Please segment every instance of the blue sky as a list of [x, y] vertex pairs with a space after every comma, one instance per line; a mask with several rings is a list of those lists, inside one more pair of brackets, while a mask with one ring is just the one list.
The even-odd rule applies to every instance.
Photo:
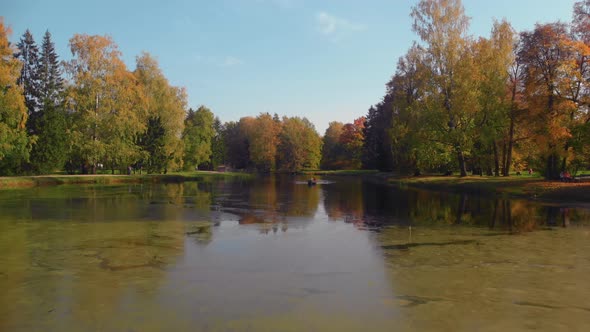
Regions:
[[[61, 60], [71, 59], [67, 41], [76, 33], [111, 35], [118, 45], [130, 70], [134, 69], [135, 57], [145, 50], [157, 58], [162, 69], [173, 85], [186, 87], [189, 95], [189, 106], [195, 108], [202, 104], [208, 106], [223, 121], [237, 120], [241, 117], [267, 112], [291, 116], [305, 116], [314, 123], [319, 133], [323, 134], [330, 121], [352, 122], [354, 118], [365, 115], [370, 105], [380, 102], [385, 90], [384, 85], [394, 73], [397, 59], [404, 54], [417, 37], [411, 30], [410, 9], [418, 1], [388, 0], [351, 1], [347, 0], [212, 0], [208, 1], [170, 0], [151, 1], [99, 0], [95, 1], [65, 0], [0, 0], [0, 14], [13, 30], [12, 41], [17, 41], [28, 27], [39, 44], [46, 29], [50, 29]], [[533, 29], [535, 22], [570, 21], [574, 0], [463, 0], [467, 15], [471, 17], [471, 34], [488, 36], [494, 18], [507, 18], [518, 31]]]

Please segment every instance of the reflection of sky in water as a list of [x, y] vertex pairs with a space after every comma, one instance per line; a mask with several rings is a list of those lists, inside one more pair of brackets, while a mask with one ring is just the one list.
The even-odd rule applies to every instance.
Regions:
[[226, 182], [155, 185], [52, 187], [0, 192], [0, 287], [5, 291], [0, 300], [0, 330], [107, 330], [112, 331], [205, 330], [302, 331], [313, 330], [488, 331], [533, 329], [551, 331], [586, 330], [590, 325], [590, 289], [584, 286], [590, 271], [590, 236], [588, 210], [559, 207], [542, 207], [534, 203], [396, 190], [370, 184], [350, 178], [312, 187], [296, 183], [292, 178], [268, 178], [253, 182]]
[[[389, 290], [380, 259], [374, 253], [369, 234], [359, 235], [347, 225], [332, 225], [325, 223], [313, 223], [304, 228], [292, 229], [285, 233], [280, 232], [261, 235], [258, 227], [253, 225], [239, 226], [235, 224], [227, 226], [222, 223], [220, 227], [215, 229], [215, 241], [203, 248], [190, 241], [186, 242], [184, 262], [168, 274], [170, 285], [192, 284], [198, 291], [199, 296], [208, 299], [202, 305], [212, 312], [224, 312], [234, 319], [246, 319], [258, 314], [272, 315], [311, 310], [354, 314], [359, 308], [375, 307], [384, 316], [383, 308], [375, 305], [381, 294], [387, 294]], [[187, 305], [180, 306], [190, 311], [191, 298], [186, 297]]]

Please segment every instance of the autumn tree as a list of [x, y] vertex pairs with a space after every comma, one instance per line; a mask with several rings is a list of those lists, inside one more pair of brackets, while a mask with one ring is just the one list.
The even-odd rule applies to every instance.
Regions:
[[314, 125], [306, 118], [292, 117], [283, 117], [282, 124], [282, 129], [279, 135], [278, 161], [280, 169], [291, 171], [297, 171], [305, 168], [314, 169], [319, 167], [321, 155], [321, 147], [322, 141], [315, 129]]
[[185, 128], [183, 133], [184, 151], [184, 163], [185, 169], [190, 170], [198, 169], [199, 165], [210, 161], [212, 150], [211, 148], [212, 140], [215, 134], [214, 127], [214, 115], [206, 106], [200, 106], [195, 112], [190, 108], [185, 121]]
[[472, 45], [472, 52], [475, 59], [476, 81], [478, 92], [478, 100], [480, 112], [475, 117], [476, 125], [479, 129], [474, 137], [474, 151], [472, 159], [473, 168], [478, 169], [481, 173], [484, 169], [489, 175], [494, 174], [499, 177], [503, 168], [509, 169], [509, 165], [506, 161], [506, 154], [512, 151], [505, 151], [512, 148], [510, 141], [513, 142], [514, 124], [514, 116], [511, 112], [512, 95], [508, 92], [509, 86], [509, 71], [514, 62], [514, 54], [515, 34], [512, 28], [507, 22], [494, 22], [490, 38], [481, 38]]
[[525, 72], [525, 86], [530, 118], [530, 125], [535, 126], [535, 140], [542, 153], [542, 158], [545, 162], [544, 174], [548, 178], [558, 178], [561, 166], [561, 159], [567, 156], [567, 142], [571, 135], [570, 128], [572, 119], [571, 114], [577, 109], [575, 104], [563, 95], [561, 88], [563, 83], [563, 79], [569, 75], [568, 71], [570, 67], [566, 65], [571, 54], [571, 47], [567, 26], [561, 22], [551, 24], [537, 25], [533, 31], [527, 31], [520, 33], [521, 45], [518, 56], [522, 60]]
[[26, 133], [27, 109], [23, 95], [23, 90], [22, 86], [18, 84], [18, 80], [21, 75], [21, 62], [13, 57], [14, 51], [8, 40], [9, 29], [5, 27], [4, 22], [0, 17], [0, 127], [0, 175], [11, 175], [18, 171], [20, 164], [28, 159], [31, 146], [31, 142]]
[[507, 93], [509, 101], [508, 120], [508, 125], [505, 129], [502, 150], [502, 175], [506, 177], [510, 176], [510, 170], [514, 163], [514, 155], [517, 144], [522, 143], [529, 139], [531, 135], [527, 132], [529, 128], [521, 125], [526, 123], [528, 108], [526, 104], [525, 91], [525, 68], [523, 64], [523, 59], [519, 56], [521, 44], [517, 33], [513, 34], [514, 42], [512, 49], [512, 62], [509, 66], [508, 70]]
[[343, 148], [345, 164], [344, 168], [349, 169], [360, 169], [362, 165], [362, 153], [364, 137], [364, 128], [365, 118], [361, 117], [354, 120], [353, 123], [348, 123], [343, 126], [339, 141]]
[[566, 113], [570, 136], [564, 148], [567, 153], [562, 159], [560, 169], [565, 171], [571, 163], [578, 168], [581, 162], [588, 159], [588, 155], [583, 147], [590, 143], [582, 133], [589, 130], [590, 114], [589, 109], [590, 103], [590, 1], [586, 0], [574, 3], [574, 14], [570, 29], [569, 40], [566, 40], [567, 57], [561, 67], [560, 85], [556, 88], [559, 96], [566, 99], [571, 105]]
[[281, 124], [268, 113], [263, 113], [255, 118], [253, 126], [249, 128], [247, 136], [249, 144], [249, 157], [251, 161], [259, 171], [266, 172], [276, 170], [277, 148], [279, 144], [279, 135], [281, 128]]
[[323, 147], [321, 164], [323, 169], [360, 169], [362, 165], [365, 126], [365, 117], [360, 117], [352, 123], [343, 124], [339, 122], [330, 122], [323, 139]]
[[343, 160], [343, 147], [340, 143], [340, 137], [343, 131], [344, 123], [333, 121], [335, 122], [330, 122], [328, 128], [327, 128], [323, 137], [323, 146], [321, 164], [321, 169], [338, 169], [342, 166]]
[[136, 68], [134, 75], [141, 86], [143, 91], [143, 103], [144, 111], [148, 114], [144, 122], [151, 121], [159, 125], [163, 131], [160, 138], [162, 143], [162, 148], [158, 150], [158, 155], [147, 153], [144, 149], [140, 163], [154, 165], [153, 171], [160, 170], [161, 172], [171, 170], [176, 170], [182, 168], [184, 151], [182, 137], [186, 112], [187, 96], [184, 88], [175, 87], [171, 85], [162, 72], [156, 60], [149, 53], [144, 53], [136, 58]]
[[422, 108], [420, 103], [423, 99], [425, 88], [426, 69], [423, 64], [425, 53], [424, 49], [414, 44], [403, 57], [398, 60], [396, 73], [387, 85], [388, 97], [383, 100], [390, 100], [392, 116], [389, 129], [393, 169], [403, 174], [412, 172], [419, 174], [421, 169], [429, 168], [438, 164], [442, 154], [432, 152], [432, 147], [439, 143], [429, 141], [428, 133], [424, 131], [421, 125]]
[[590, 164], [590, 130], [590, 53], [589, 49], [590, 45], [590, 0], [582, 0], [574, 4], [572, 27], [574, 58], [570, 60], [569, 66], [574, 71], [573, 79], [568, 79], [565, 86], [569, 88], [568, 98], [574, 102], [575, 107], [570, 115], [576, 117], [573, 119], [574, 124], [571, 130], [572, 136], [568, 144], [575, 152], [575, 156], [571, 161], [575, 169], [585, 166]]
[[574, 3], [573, 10], [572, 32], [576, 37], [579, 40], [583, 42], [587, 45], [590, 45], [590, 0], [582, 0]]
[[467, 172], [465, 159], [470, 147], [475, 127], [474, 118], [478, 111], [477, 92], [473, 85], [474, 79], [473, 58], [470, 54], [470, 40], [467, 35], [469, 21], [460, 0], [422, 0], [413, 9], [411, 15], [414, 19], [413, 30], [418, 34], [425, 46], [424, 66], [427, 72], [426, 96], [420, 106], [426, 111], [424, 126], [430, 131], [430, 139], [452, 148], [456, 156], [461, 176], [466, 176]]
[[68, 96], [68, 106], [74, 114], [73, 135], [74, 148], [81, 158], [83, 172], [95, 173], [98, 164], [103, 163], [114, 171], [135, 163], [140, 157], [140, 152], [135, 142], [136, 136], [146, 128], [146, 114], [142, 101], [143, 93], [135, 76], [127, 70], [116, 45], [110, 37], [82, 35], [75, 35], [70, 41], [71, 50], [74, 57], [66, 66], [71, 79]]

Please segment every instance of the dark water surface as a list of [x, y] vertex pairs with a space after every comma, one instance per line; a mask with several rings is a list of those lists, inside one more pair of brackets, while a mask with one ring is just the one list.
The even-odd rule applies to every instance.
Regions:
[[216, 181], [200, 183], [104, 186], [62, 186], [0, 192], [0, 331], [457, 331], [590, 331], [590, 210], [571, 206], [395, 189], [350, 178], [325, 178], [316, 186], [308, 187], [304, 178], [272, 177], [248, 182]]

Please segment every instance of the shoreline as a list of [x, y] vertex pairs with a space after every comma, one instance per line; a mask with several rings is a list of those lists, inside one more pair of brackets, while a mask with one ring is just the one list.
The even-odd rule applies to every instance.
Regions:
[[[469, 176], [462, 178], [458, 176], [426, 175], [417, 177], [401, 176], [391, 173], [362, 170], [346, 170], [342, 171], [306, 171], [298, 173], [304, 175], [331, 176], [355, 176], [401, 188], [410, 188], [440, 192], [461, 193], [494, 197], [522, 199], [557, 203], [590, 204], [590, 181], [570, 183], [555, 181], [549, 181], [537, 176], [518, 176], [504, 177], [482, 176]], [[105, 174], [83, 175], [44, 175], [34, 176], [0, 177], [0, 190], [21, 189], [45, 186], [98, 184], [109, 185], [132, 183], [175, 183], [201, 181], [206, 179], [227, 178], [251, 179], [257, 175], [253, 173], [200, 171], [194, 172], [183, 172], [167, 174], [117, 175]]]
[[469, 176], [461, 178], [460, 176], [426, 175], [416, 177], [410, 176], [400, 176], [392, 173], [372, 171], [311, 171], [303, 173], [310, 175], [343, 176], [359, 176], [369, 180], [401, 188], [409, 188], [458, 194], [464, 193], [466, 194], [505, 198], [522, 199], [541, 201], [548, 203], [567, 203], [581, 205], [590, 204], [590, 181], [582, 182], [571, 182], [549, 181], [536, 175], [532, 176], [527, 175], [506, 177], [484, 176]]
[[123, 175], [101, 174], [73, 175], [46, 175], [30, 176], [0, 177], [0, 190], [13, 189], [22, 189], [46, 186], [89, 184], [101, 184], [106, 185], [132, 183], [173, 183], [201, 181], [205, 179], [218, 178], [251, 178], [252, 174], [246, 173], [198, 171], [199, 172], [162, 174], [141, 174]]
[[379, 172], [375, 178], [388, 184], [402, 188], [412, 188], [443, 192], [461, 193], [494, 197], [506, 198], [523, 199], [552, 203], [590, 204], [590, 182], [572, 182], [548, 181], [539, 177], [517, 177], [469, 176], [462, 178], [458, 176], [435, 176], [401, 177]]

